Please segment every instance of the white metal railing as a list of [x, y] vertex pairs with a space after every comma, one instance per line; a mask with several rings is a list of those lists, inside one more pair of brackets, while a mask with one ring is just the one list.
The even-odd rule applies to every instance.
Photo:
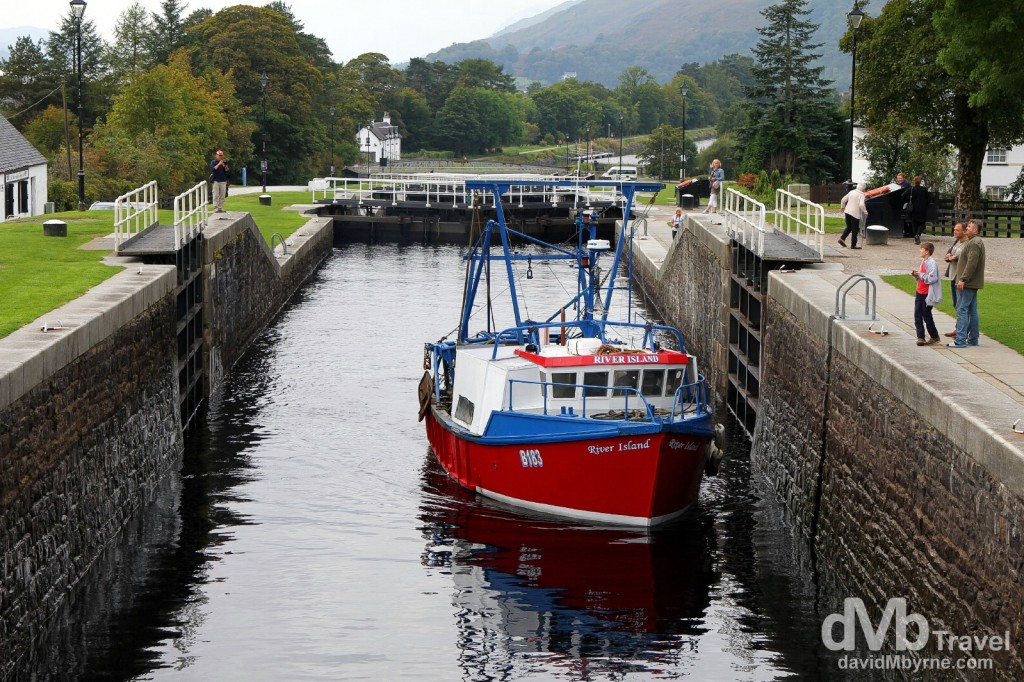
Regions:
[[185, 192], [175, 197], [174, 202], [174, 216], [173, 221], [175, 250], [179, 249], [195, 236], [204, 230], [208, 222], [209, 212], [208, 192], [209, 188], [208, 183], [204, 180]]
[[780, 188], [776, 190], [775, 203], [774, 222], [776, 229], [801, 242], [813, 248], [817, 253], [819, 258], [823, 258], [824, 236], [824, 208], [820, 205], [800, 197]]
[[732, 188], [725, 188], [723, 209], [727, 231], [730, 237], [745, 246], [758, 256], [763, 256], [764, 250], [764, 237], [766, 230], [766, 209], [764, 204]]
[[158, 192], [157, 183], [155, 180], [116, 198], [114, 206], [114, 220], [115, 252], [119, 252], [121, 244], [137, 234], [158, 222]]
[[[408, 201], [411, 196], [426, 198], [426, 207], [443, 203], [454, 206], [472, 204], [474, 194], [465, 189], [466, 180], [512, 180], [519, 181], [509, 187], [508, 201], [521, 207], [526, 197], [540, 195], [543, 202], [557, 203], [570, 195], [574, 197], [574, 203], [587, 203], [591, 201], [621, 201], [623, 195], [614, 187], [590, 187], [570, 186], [556, 187], [531, 185], [531, 181], [548, 181], [565, 179], [558, 176], [514, 174], [485, 174], [430, 173], [426, 174], [382, 174], [367, 178], [316, 178], [311, 183], [313, 201], [343, 199], [356, 200], [361, 204], [372, 199], [379, 201], [389, 201], [394, 205], [401, 201]], [[490, 192], [479, 194], [484, 206], [493, 205], [494, 197]]]

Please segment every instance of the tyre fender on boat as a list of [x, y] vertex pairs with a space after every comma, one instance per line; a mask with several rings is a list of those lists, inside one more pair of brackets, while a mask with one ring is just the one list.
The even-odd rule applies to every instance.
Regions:
[[725, 453], [726, 440], [725, 435], [725, 428], [723, 424], [719, 423], [715, 425], [715, 436], [713, 441], [710, 446], [710, 454], [705, 466], [705, 473], [710, 476], [717, 475], [721, 462], [724, 457]]
[[433, 380], [431, 374], [427, 371], [425, 371], [419, 383], [418, 390], [419, 404], [418, 421], [422, 421], [425, 417], [430, 408], [432, 401], [434, 390]]

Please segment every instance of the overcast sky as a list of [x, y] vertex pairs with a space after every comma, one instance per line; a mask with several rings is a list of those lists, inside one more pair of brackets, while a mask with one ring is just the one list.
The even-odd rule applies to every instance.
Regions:
[[[336, 61], [344, 62], [366, 52], [378, 52], [387, 55], [393, 63], [404, 62], [458, 42], [466, 42], [487, 37], [514, 21], [538, 14], [565, 1], [559, 0], [390, 0], [378, 3], [342, 0], [292, 0], [289, 4], [297, 19], [304, 24], [304, 31], [325, 39]], [[0, 13], [0, 28], [34, 27], [46, 30], [57, 30], [62, 17], [69, 11], [69, 0], [4, 0]], [[87, 0], [85, 18], [92, 20], [105, 40], [112, 40], [113, 28], [121, 12], [130, 5], [131, 0]], [[261, 6], [268, 2], [240, 2], [236, 0], [191, 0], [186, 5], [185, 16], [200, 8], [209, 8], [215, 12], [229, 6], [241, 4]], [[159, 11], [161, 0], [139, 0], [149, 11]]]

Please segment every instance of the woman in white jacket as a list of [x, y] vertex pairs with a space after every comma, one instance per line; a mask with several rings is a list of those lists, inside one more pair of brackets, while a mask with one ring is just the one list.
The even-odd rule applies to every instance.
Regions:
[[867, 215], [865, 196], [866, 183], [861, 182], [841, 199], [841, 204], [846, 222], [846, 227], [838, 242], [842, 247], [846, 247], [846, 238], [852, 234], [851, 247], [856, 250], [861, 248], [857, 244], [860, 226], [861, 217]]
[[[939, 333], [935, 324], [932, 311], [933, 307], [941, 302], [942, 296], [941, 278], [938, 271], [937, 265], [933, 257], [934, 247], [933, 242], [924, 242], [919, 246], [920, 255], [922, 262], [919, 268], [910, 272], [917, 280], [914, 315], [918, 346], [932, 345], [940, 341]], [[926, 326], [929, 336], [928, 340], [924, 339]]]

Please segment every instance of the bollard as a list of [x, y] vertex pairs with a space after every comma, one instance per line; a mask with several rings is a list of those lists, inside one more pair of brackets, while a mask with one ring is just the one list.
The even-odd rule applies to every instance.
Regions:
[[43, 222], [43, 236], [63, 237], [67, 237], [67, 223], [64, 221], [56, 219], [53, 219]]
[[267, 205], [267, 206], [271, 205], [272, 200], [272, 196], [268, 194], [261, 194], [259, 197], [259, 204], [262, 205]]
[[888, 228], [880, 225], [870, 225], [865, 228], [864, 239], [865, 245], [887, 245], [887, 243], [889, 232]]

